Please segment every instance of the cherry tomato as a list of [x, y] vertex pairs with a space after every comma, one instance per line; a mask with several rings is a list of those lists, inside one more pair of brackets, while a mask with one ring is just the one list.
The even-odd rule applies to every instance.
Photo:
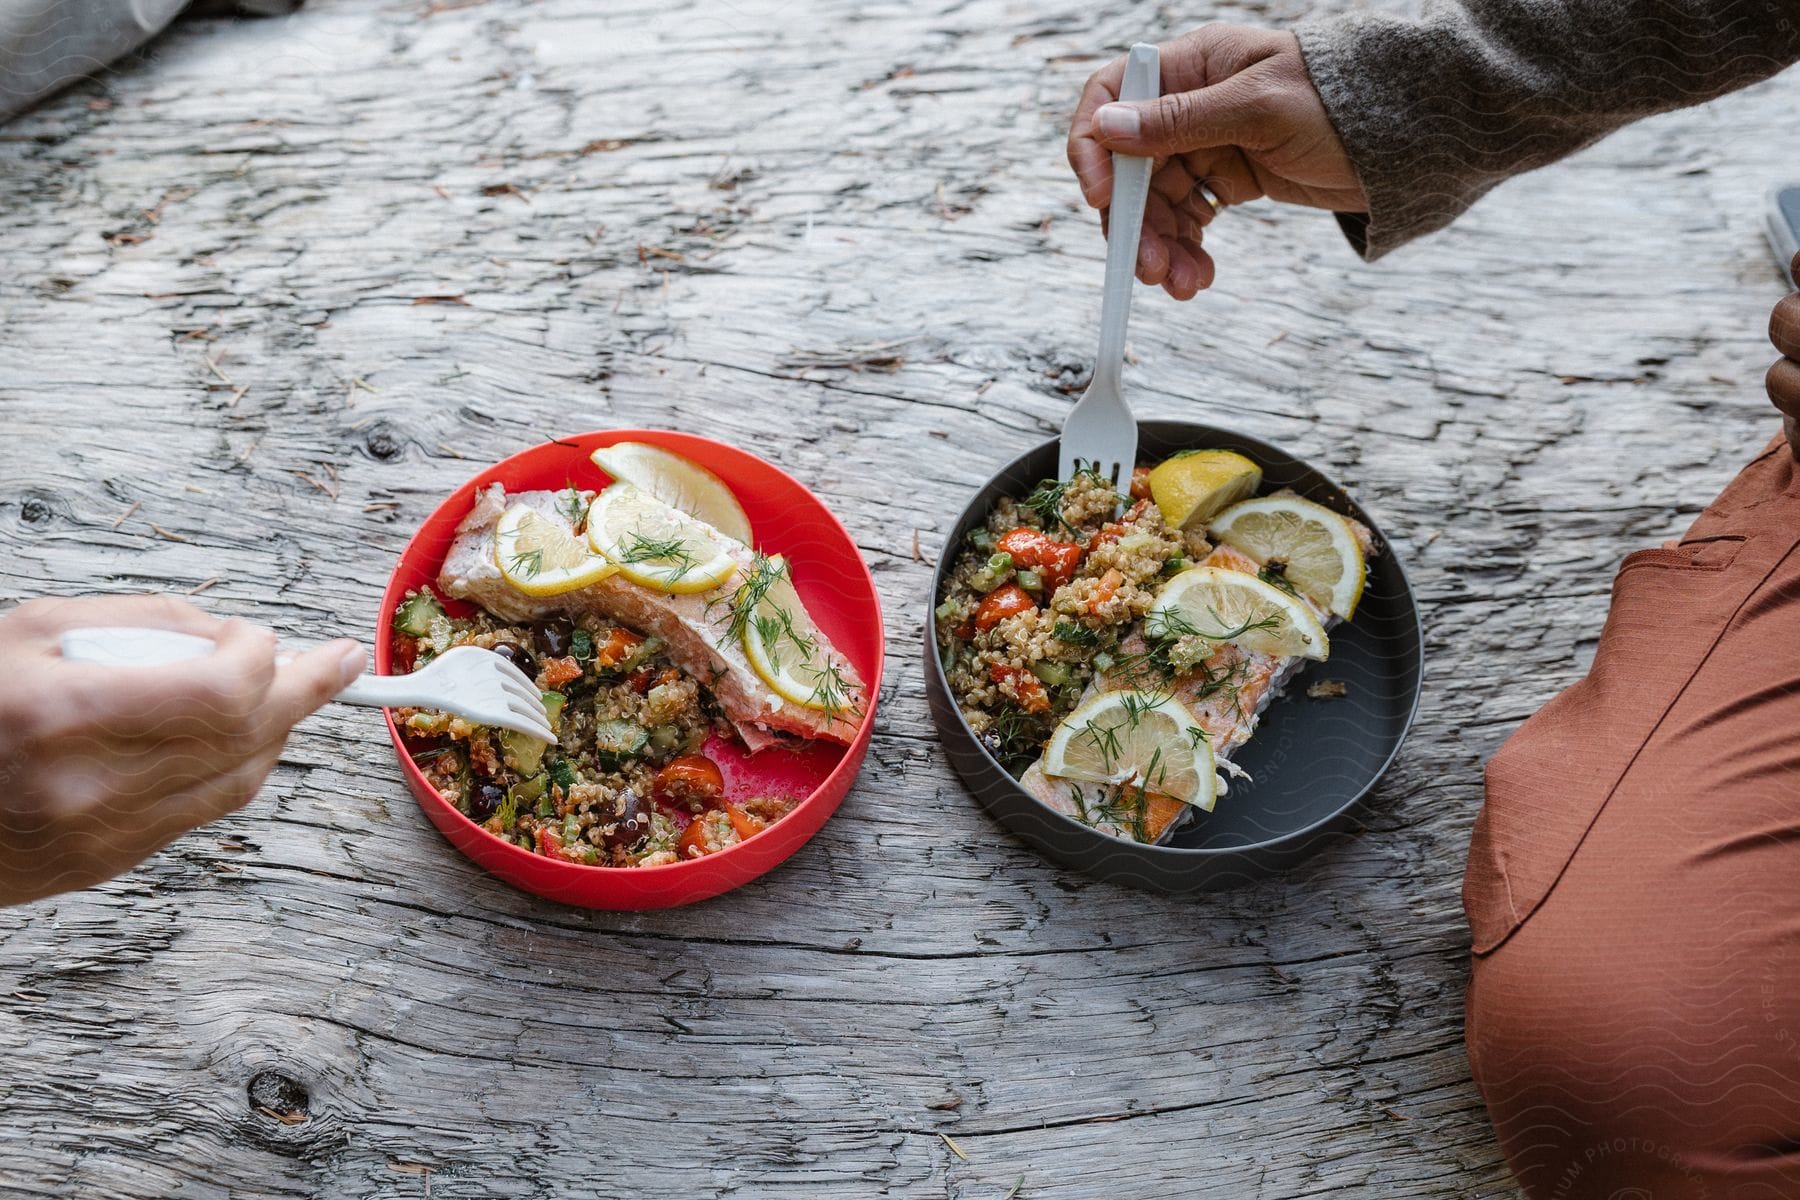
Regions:
[[659, 770], [653, 780], [652, 793], [654, 800], [677, 807], [713, 807], [723, 800], [724, 788], [722, 774], [716, 763], [705, 755], [693, 754], [678, 756]]
[[1024, 590], [1015, 584], [1007, 584], [988, 594], [978, 606], [974, 619], [977, 630], [988, 630], [1004, 618], [1037, 608], [1036, 603]]
[[599, 665], [610, 668], [617, 666], [628, 658], [645, 641], [645, 637], [623, 627], [614, 626], [607, 638], [597, 651], [596, 658]]
[[763, 829], [764, 825], [738, 805], [727, 803], [724, 807], [732, 825], [741, 840], [747, 839]]
[[1029, 670], [1005, 664], [995, 664], [990, 667], [990, 678], [1004, 688], [1010, 686], [1021, 707], [1030, 713], [1047, 712], [1050, 708], [1050, 701], [1041, 681]]
[[646, 692], [652, 684], [656, 676], [655, 669], [648, 667], [643, 667], [631, 673], [627, 678], [627, 683], [635, 693], [642, 694]]
[[1149, 482], [1150, 468], [1143, 466], [1137, 466], [1132, 470], [1129, 492], [1131, 498], [1135, 500], [1145, 500], [1150, 499], [1152, 495]]
[[686, 827], [678, 841], [678, 855], [683, 859], [705, 856], [708, 850], [705, 834], [705, 822], [703, 818], [696, 818]]

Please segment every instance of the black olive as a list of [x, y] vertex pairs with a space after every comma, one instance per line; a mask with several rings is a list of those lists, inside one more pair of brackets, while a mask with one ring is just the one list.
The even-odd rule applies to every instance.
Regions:
[[651, 819], [648, 809], [634, 792], [628, 790], [623, 793], [618, 806], [618, 816], [604, 837], [607, 848], [629, 848], [643, 838], [650, 831]]
[[481, 782], [471, 791], [468, 802], [470, 817], [479, 823], [488, 820], [507, 795], [504, 788], [494, 782]]
[[539, 640], [546, 654], [551, 657], [563, 657], [568, 655], [571, 642], [571, 632], [569, 628], [558, 624], [551, 624], [542, 628], [539, 633]]
[[537, 673], [537, 665], [534, 657], [528, 650], [510, 643], [501, 642], [489, 648], [495, 653], [509, 661], [529, 679], [534, 679]]

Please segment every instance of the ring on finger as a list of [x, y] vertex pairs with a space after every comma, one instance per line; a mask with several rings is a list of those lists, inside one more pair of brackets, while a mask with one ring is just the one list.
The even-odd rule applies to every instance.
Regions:
[[1211, 208], [1215, 216], [1226, 207], [1225, 202], [1203, 181], [1196, 181], [1194, 189], [1206, 202]]

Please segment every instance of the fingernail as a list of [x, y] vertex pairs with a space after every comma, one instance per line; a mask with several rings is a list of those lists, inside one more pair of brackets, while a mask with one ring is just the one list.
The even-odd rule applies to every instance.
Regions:
[[1136, 108], [1126, 104], [1113, 103], [1103, 106], [1098, 110], [1096, 118], [1098, 128], [1103, 135], [1114, 138], [1135, 138], [1140, 130], [1140, 116]]
[[353, 681], [363, 672], [366, 660], [365, 650], [358, 644], [351, 644], [345, 651], [340, 661], [341, 674], [346, 684]]

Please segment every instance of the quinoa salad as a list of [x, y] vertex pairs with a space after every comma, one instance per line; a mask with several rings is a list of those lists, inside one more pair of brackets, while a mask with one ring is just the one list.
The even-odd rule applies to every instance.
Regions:
[[1248, 778], [1232, 757], [1252, 736], [1262, 712], [1307, 662], [1329, 657], [1329, 626], [1354, 614], [1373, 541], [1365, 525], [1285, 489], [1261, 496], [1261, 467], [1235, 451], [1200, 448], [1134, 469], [1122, 496], [1109, 480], [1086, 468], [1066, 480], [1047, 480], [1023, 498], [1003, 497], [956, 553], [934, 612], [935, 637], [946, 684], [969, 730], [1030, 795], [1087, 827], [1131, 841], [1158, 843], [1228, 793], [1228, 778]]
[[1037, 756], [1057, 723], [1074, 709], [1099, 670], [1115, 665], [1122, 637], [1147, 614], [1158, 584], [1186, 566], [1194, 546], [1167, 525], [1143, 488], [1122, 513], [1119, 493], [1095, 472], [1083, 471], [1067, 482], [1047, 482], [1022, 500], [1002, 497], [984, 525], [972, 533], [934, 614], [949, 684], [971, 729], [1015, 775]]
[[477, 646], [501, 655], [538, 684], [557, 742], [548, 745], [528, 736], [478, 725], [433, 710], [397, 709], [395, 719], [411, 757], [433, 786], [463, 814], [489, 832], [530, 851], [566, 862], [613, 867], [659, 866], [719, 852], [779, 821], [798, 805], [795, 798], [763, 796], [727, 801], [721, 768], [703, 752], [709, 736], [733, 734], [709, 689], [671, 661], [660, 639], [593, 615], [509, 623], [480, 610], [467, 617], [450, 617], [435, 594], [426, 588], [407, 595], [394, 616], [395, 669], [410, 672], [454, 646]]

